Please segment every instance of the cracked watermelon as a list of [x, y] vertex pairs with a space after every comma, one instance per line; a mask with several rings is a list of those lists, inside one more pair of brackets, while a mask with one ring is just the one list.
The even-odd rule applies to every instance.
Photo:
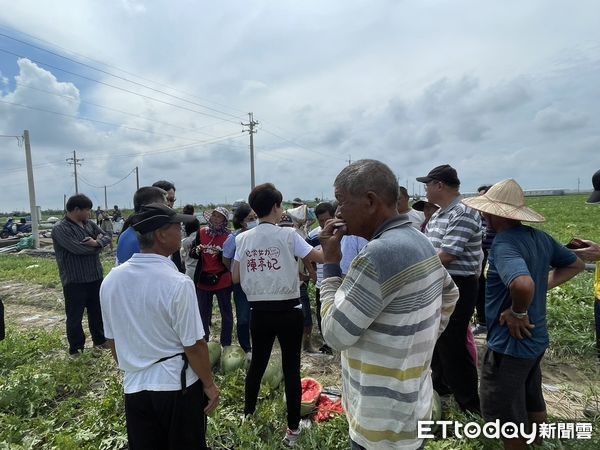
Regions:
[[307, 416], [314, 412], [318, 400], [322, 392], [322, 387], [320, 383], [316, 380], [312, 378], [306, 377], [301, 380], [302, 393], [301, 404], [301, 417]]
[[221, 356], [221, 348], [220, 344], [214, 341], [210, 341], [207, 345], [208, 345], [209, 357], [211, 368], [215, 366], [219, 360]]
[[224, 348], [221, 357], [221, 373], [226, 374], [231, 373], [237, 370], [237, 369], [245, 367], [246, 361], [246, 355], [242, 348], [236, 345], [232, 345]]

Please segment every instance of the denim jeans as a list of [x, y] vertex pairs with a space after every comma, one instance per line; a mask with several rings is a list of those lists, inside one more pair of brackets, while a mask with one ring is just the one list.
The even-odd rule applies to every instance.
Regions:
[[221, 316], [221, 325], [220, 344], [223, 346], [228, 346], [232, 344], [233, 321], [233, 314], [231, 300], [231, 286], [217, 291], [207, 291], [200, 289], [197, 290], [197, 294], [200, 313], [205, 333], [205, 339], [208, 343], [210, 335], [210, 329], [212, 318], [213, 295], [217, 296], [218, 303]]
[[252, 348], [250, 340], [250, 306], [245, 293], [242, 289], [240, 284], [233, 284], [233, 293], [236, 310], [236, 328], [238, 340], [241, 347], [245, 352], [251, 351]]

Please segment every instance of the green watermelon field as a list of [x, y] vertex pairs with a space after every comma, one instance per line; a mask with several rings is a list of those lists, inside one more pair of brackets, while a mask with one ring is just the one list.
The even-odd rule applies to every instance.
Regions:
[[[127, 449], [121, 375], [107, 352], [86, 351], [79, 359], [67, 357], [64, 330], [64, 306], [55, 259], [20, 255], [0, 255], [0, 297], [6, 306], [7, 338], [0, 342], [0, 449]], [[586, 272], [548, 294], [548, 317], [551, 345], [543, 361], [544, 391], [551, 422], [572, 424], [589, 423], [593, 429], [591, 439], [556, 438], [545, 440], [539, 449], [600, 449], [600, 416], [586, 417], [583, 410], [600, 404], [600, 368], [595, 348], [593, 304], [593, 273]], [[223, 375], [216, 365], [217, 381], [222, 393], [221, 405], [208, 420], [208, 443], [214, 449], [279, 449], [285, 429], [285, 408], [283, 387], [262, 386], [257, 414], [250, 419], [242, 422], [244, 379], [243, 367]], [[573, 237], [588, 238], [600, 242], [600, 207], [585, 205], [585, 194], [558, 197], [541, 197], [528, 199], [528, 205], [545, 215], [549, 221], [540, 227], [554, 236], [559, 242], [566, 243]], [[311, 422], [298, 444], [301, 449], [348, 449], [349, 445], [346, 419], [343, 415], [335, 415], [331, 420], [321, 423]], [[303, 355], [302, 374], [314, 378], [327, 388], [341, 389], [338, 353], [328, 357]], [[450, 436], [428, 440], [426, 449], [501, 449], [500, 441], [485, 438], [469, 439]], [[444, 420], [483, 422], [461, 413], [452, 402], [444, 406]], [[106, 273], [110, 270], [114, 256], [107, 254], [102, 258]], [[210, 334], [217, 337], [218, 320]], [[478, 339], [480, 354], [486, 341]], [[314, 342], [320, 342], [315, 325]]]

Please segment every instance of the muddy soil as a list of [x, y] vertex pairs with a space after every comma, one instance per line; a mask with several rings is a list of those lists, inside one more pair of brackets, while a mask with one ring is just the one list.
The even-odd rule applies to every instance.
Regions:
[[[542, 365], [544, 394], [547, 404], [549, 414], [558, 418], [569, 419], [582, 419], [583, 409], [591, 403], [600, 403], [600, 365], [595, 361], [559, 361], [546, 356]], [[0, 297], [5, 305], [6, 323], [25, 328], [36, 327], [47, 329], [52, 328], [65, 329], [64, 306], [64, 300], [61, 289], [43, 287], [39, 285], [15, 282], [0, 282]], [[337, 352], [333, 356], [318, 354], [302, 353], [302, 373], [317, 379], [325, 386], [341, 388], [340, 356]], [[219, 310], [215, 308], [211, 330], [211, 336], [219, 336], [220, 327]], [[485, 351], [485, 339], [478, 336], [476, 339], [480, 360]], [[313, 330], [313, 345], [319, 347], [323, 341]], [[277, 342], [274, 347], [274, 354], [280, 353]], [[83, 330], [87, 329], [86, 323]]]

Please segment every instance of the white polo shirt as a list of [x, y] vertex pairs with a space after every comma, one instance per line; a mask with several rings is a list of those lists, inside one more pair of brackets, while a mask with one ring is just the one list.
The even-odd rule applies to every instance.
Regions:
[[[204, 337], [204, 331], [199, 312], [193, 280], [180, 273], [170, 259], [156, 254], [136, 253], [128, 261], [113, 269], [103, 281], [100, 291], [100, 296], [105, 337], [114, 339], [120, 368], [124, 373], [124, 390], [126, 394], [147, 390], [154, 391], [172, 391], [181, 389], [180, 374], [184, 362], [179, 355], [158, 364], [158, 360], [184, 352], [184, 346], [191, 346]], [[187, 387], [199, 379], [190, 366], [186, 373]]]

